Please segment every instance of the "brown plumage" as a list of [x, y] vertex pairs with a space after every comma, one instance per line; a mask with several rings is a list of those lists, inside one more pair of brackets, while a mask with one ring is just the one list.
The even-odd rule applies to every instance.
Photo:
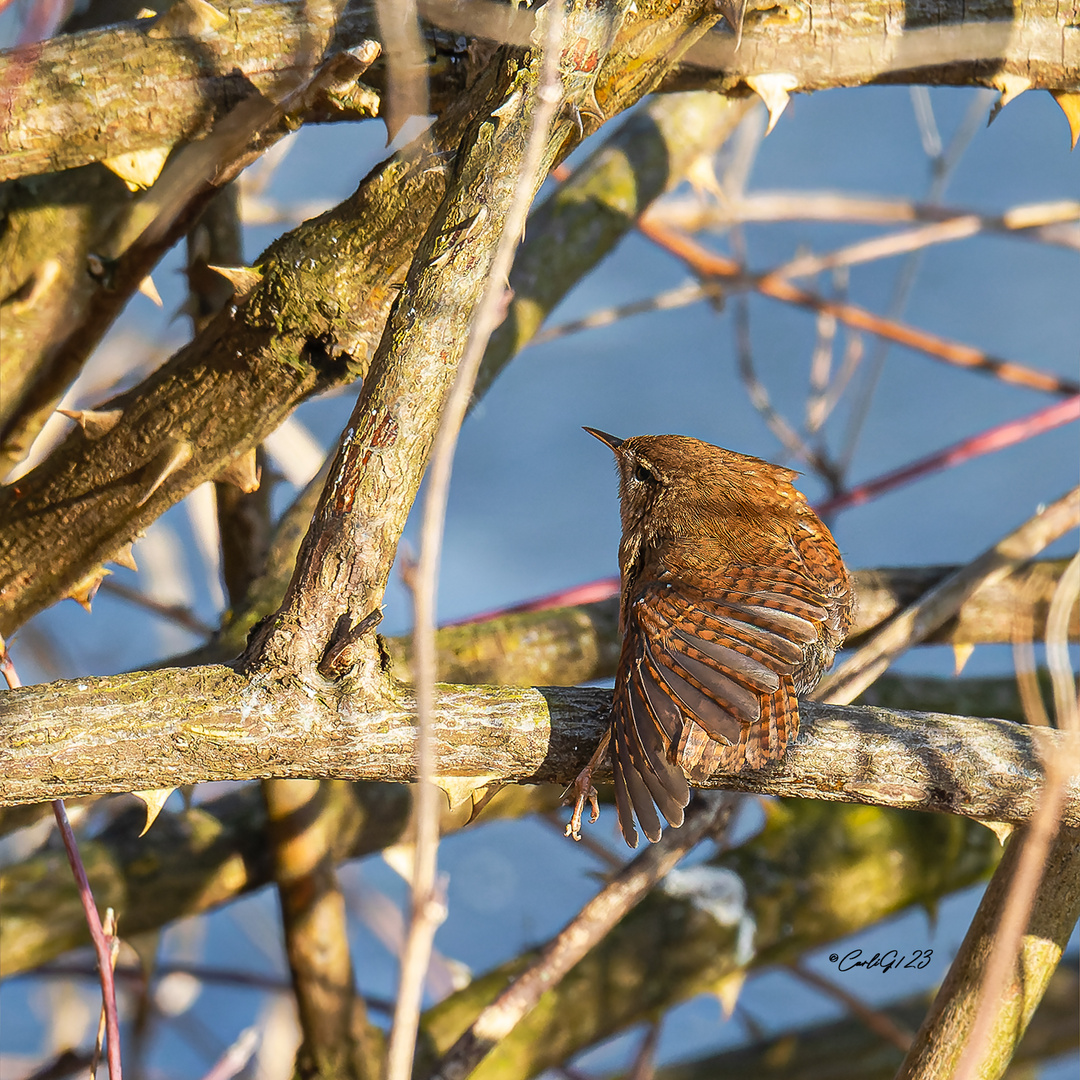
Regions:
[[[620, 546], [622, 651], [616, 677], [609, 735], [617, 812], [622, 833], [631, 848], [637, 844], [634, 814], [647, 838], [655, 842], [661, 834], [661, 815], [673, 826], [681, 825], [689, 794], [688, 781], [700, 782], [718, 770], [737, 772], [781, 757], [800, 727], [797, 695], [810, 689], [829, 666], [850, 624], [853, 598], [846, 570], [832, 535], [792, 484], [793, 471], [680, 435], [639, 436], [624, 440], [585, 428], [614, 451], [618, 469], [623, 536]], [[597, 813], [590, 775], [607, 750], [607, 737], [576, 783], [577, 804], [568, 834], [578, 837], [582, 808], [588, 799]]]

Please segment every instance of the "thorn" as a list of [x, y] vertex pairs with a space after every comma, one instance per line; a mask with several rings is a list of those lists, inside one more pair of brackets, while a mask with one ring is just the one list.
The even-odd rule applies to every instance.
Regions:
[[988, 128], [1007, 104], [1031, 87], [1032, 81], [1027, 77], [1001, 72], [992, 81], [992, 85], [1000, 92], [1000, 96], [991, 109], [987, 123]]
[[1080, 136], [1080, 91], [1049, 91], [1065, 115], [1070, 127], [1071, 139], [1071, 149], [1075, 150]]
[[488, 788], [497, 777], [496, 774], [478, 774], [480, 775], [460, 776], [438, 775], [432, 777], [432, 782], [446, 793], [451, 812], [468, 802], [473, 806], [486, 796]]
[[713, 156], [708, 153], [702, 153], [696, 157], [686, 171], [686, 178], [699, 198], [708, 194], [721, 203], [727, 198], [716, 174]]
[[118, 422], [123, 414], [121, 409], [105, 410], [70, 410], [59, 408], [56, 411], [78, 424], [83, 431], [86, 438], [91, 441], [101, 438], [111, 430]]
[[256, 267], [241, 266], [229, 267], [209, 265], [208, 268], [226, 279], [232, 284], [234, 291], [234, 300], [241, 300], [247, 297], [250, 293], [261, 281], [264, 275], [262, 270]]
[[118, 155], [102, 160], [103, 164], [123, 180], [129, 191], [134, 192], [150, 187], [154, 183], [161, 172], [172, 147], [158, 147], [152, 149], [135, 151]]
[[149, 464], [158, 465], [154, 480], [136, 505], [142, 507], [169, 477], [184, 467], [190, 460], [193, 454], [192, 444], [186, 440], [170, 437], [161, 450]]
[[76, 601], [90, 614], [92, 601], [106, 576], [111, 575], [111, 571], [103, 566], [99, 566], [87, 574], [74, 585], [67, 594], [67, 597]]
[[133, 553], [133, 542], [129, 541], [109, 560], [117, 565], [131, 570], [137, 572], [138, 568]]
[[516, 86], [512, 93], [496, 108], [492, 110], [491, 115], [500, 118], [507, 116], [517, 108], [523, 96], [523, 91], [520, 86]]
[[504, 289], [500, 297], [499, 304], [496, 314], [495, 327], [500, 326], [506, 319], [515, 296], [514, 290], [508, 284]]
[[955, 643], [953, 646], [955, 665], [954, 675], [959, 676], [962, 672], [974, 650], [975, 646], [973, 643]]
[[146, 809], [146, 819], [142, 830], [139, 834], [140, 838], [145, 835], [158, 816], [171, 795], [176, 790], [175, 786], [166, 788], [132, 792], [134, 796], [144, 802]]
[[996, 836], [1003, 847], [1016, 827], [1012, 823], [989, 821], [981, 821], [981, 823], [992, 831]]
[[217, 482], [230, 484], [236, 487], [245, 494], [250, 494], [259, 490], [261, 478], [261, 469], [257, 466], [256, 457], [256, 451], [253, 447], [233, 460], [214, 478]]
[[795, 75], [788, 73], [767, 73], [756, 76], [747, 76], [745, 80], [750, 87], [764, 102], [769, 112], [769, 123], [766, 130], [766, 136], [771, 132], [788, 104], [790, 91], [794, 90], [799, 83]]
[[724, 1017], [729, 1020], [734, 1012], [743, 986], [746, 980], [746, 974], [744, 969], [740, 969], [723, 978], [714, 986], [714, 992], [720, 1004]]
[[178, 0], [166, 12], [147, 32], [147, 36], [154, 38], [200, 38], [209, 36], [228, 25], [229, 19], [210, 3], [206, 0]]
[[138, 287], [138, 291], [152, 301], [159, 308], [163, 308], [163, 301], [155, 285], [151, 276], [148, 275], [143, 278]]
[[577, 132], [577, 136], [579, 141], [584, 138], [584, 129], [581, 110], [576, 103], [571, 101], [566, 104], [566, 108], [575, 126]]
[[408, 114], [402, 116], [398, 114], [399, 110], [392, 110], [388, 108], [382, 111], [381, 117], [384, 121], [387, 133], [386, 146], [390, 146], [395, 140], [409, 118]]
[[476, 234], [485, 221], [488, 215], [488, 210], [485, 203], [481, 203], [475, 213], [447, 231], [459, 241], [463, 241]]

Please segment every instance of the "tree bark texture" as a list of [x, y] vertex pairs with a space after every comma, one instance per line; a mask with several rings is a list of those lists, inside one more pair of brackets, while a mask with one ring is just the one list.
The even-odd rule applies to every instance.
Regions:
[[[57, 683], [11, 691], [0, 700], [0, 806], [72, 796], [160, 788], [209, 780], [278, 777], [414, 781], [415, 707], [406, 689], [384, 702], [372, 702], [327, 680], [322, 689], [247, 679], [227, 667], [209, 666]], [[803, 730], [783, 761], [760, 771], [713, 778], [715, 786], [773, 795], [789, 795], [954, 813], [989, 821], [1025, 822], [1036, 804], [1042, 773], [1033, 737], [1024, 726], [1005, 721], [889, 711], [871, 706], [832, 707], [802, 702]], [[600, 689], [479, 687], [440, 685], [433, 730], [441, 777], [466, 778], [480, 786], [491, 781], [568, 784], [584, 766], [609, 721], [610, 692]], [[1063, 821], [1080, 826], [1080, 778], [1067, 789]], [[1070, 735], [1053, 731], [1050, 739], [1063, 745]]]
[[[0, 633], [6, 634], [92, 573], [168, 507], [258, 443], [308, 394], [365, 375], [399, 284], [445, 190], [446, 172], [464, 131], [487, 98], [493, 72], [489, 71], [454, 102], [434, 126], [428, 153], [402, 153], [375, 169], [349, 201], [278, 240], [257, 261], [262, 275], [257, 284], [144, 384], [106, 404], [121, 414], [114, 427], [91, 442], [76, 430], [43, 464], [0, 493]], [[647, 25], [630, 44], [619, 44], [601, 71], [595, 90], [606, 111], [619, 112], [651, 90], [679, 55], [717, 18], [702, 0], [685, 0], [677, 5], [642, 4], [626, 25]], [[73, 330], [63, 342], [50, 344], [49, 361], [70, 369], [98, 339], [88, 321], [103, 331], [116, 307], [116, 294], [99, 288], [84, 310], [69, 314]], [[179, 445], [189, 457], [148, 495], [149, 489]], [[47, 568], [33, 554], [43, 549], [53, 553]], [[20, 362], [36, 369], [39, 360], [26, 355]]]

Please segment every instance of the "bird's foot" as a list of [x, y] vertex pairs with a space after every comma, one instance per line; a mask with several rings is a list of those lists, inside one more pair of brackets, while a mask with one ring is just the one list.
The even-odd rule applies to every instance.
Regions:
[[581, 824], [582, 814], [587, 801], [590, 807], [590, 823], [595, 823], [599, 817], [598, 794], [592, 783], [592, 767], [586, 767], [577, 777], [571, 789], [576, 795], [573, 812], [570, 821], [566, 827], [564, 835], [577, 841], [581, 840]]

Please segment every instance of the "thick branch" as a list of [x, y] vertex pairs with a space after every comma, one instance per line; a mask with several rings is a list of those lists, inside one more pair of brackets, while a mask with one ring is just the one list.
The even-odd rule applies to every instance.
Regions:
[[[332, 685], [311, 696], [297, 685], [250, 682], [227, 667], [206, 667], [55, 683], [8, 692], [0, 701], [0, 805], [95, 793], [120, 792], [212, 780], [277, 776], [410, 781], [415, 779], [415, 706], [407, 691], [374, 709], [357, 696], [336, 696]], [[783, 762], [758, 772], [716, 779], [716, 785], [746, 791], [955, 813], [982, 820], [1022, 822], [1033, 813], [1042, 773], [1029, 730], [1006, 721], [894, 712], [874, 707], [831, 707], [803, 702], [804, 728]], [[442, 775], [496, 779], [516, 783], [569, 783], [583, 767], [609, 721], [610, 692], [598, 689], [442, 687], [432, 730]], [[1065, 824], [1080, 825], [1080, 780], [1074, 780], [1066, 797]], [[1067, 736], [1053, 732], [1051, 738], [1063, 743]]]
[[[304, 46], [306, 6], [298, 0], [228, 10], [228, 22], [196, 39], [161, 31], [162, 20], [145, 20], [47, 40], [36, 57], [13, 49], [0, 54], [0, 85], [11, 87], [7, 126], [0, 132], [0, 180], [75, 167], [121, 154], [176, 144], [196, 138], [247, 94], [266, 90], [294, 71], [293, 62]], [[1025, 4], [1019, 13], [990, 0], [974, 4], [951, 0], [934, 4], [932, 26], [914, 17], [899, 0], [852, 0], [836, 8], [823, 4], [747, 12], [742, 44], [736, 52], [726, 28], [701, 43], [667, 80], [669, 88], [705, 87], [729, 91], [744, 84], [745, 77], [778, 70], [796, 76], [798, 89], [813, 90], [878, 82], [920, 82], [951, 85], [994, 84], [1003, 72], [1030, 80], [1032, 87], [1069, 88], [1080, 78], [1080, 59], [1059, 6], [1048, 0]], [[431, 32], [437, 54], [429, 73], [435, 112], [461, 89], [466, 63], [456, 47], [455, 12], [447, 5], [434, 5], [431, 14], [448, 27], [446, 33]], [[370, 0], [353, 0], [340, 19], [331, 52], [378, 34]], [[334, 110], [332, 101], [312, 119], [352, 118], [364, 111]], [[363, 105], [370, 116], [379, 110], [379, 99], [373, 91]], [[527, 41], [528, 27], [523, 24], [514, 36], [519, 44]], [[467, 35], [484, 29], [467, 23], [460, 27]], [[374, 71], [371, 82], [382, 84], [382, 72]]]
[[[0, 80], [9, 96], [7, 121], [0, 131], [0, 179], [64, 170], [132, 152], [173, 146], [200, 137], [243, 99], [258, 92], [273, 94], [283, 81], [303, 75], [310, 42], [309, 6], [298, 0], [228, 9], [222, 24], [195, 35], [174, 26], [168, 14], [73, 35], [61, 35], [32, 48], [0, 51]], [[328, 55], [351, 48], [377, 33], [370, 2], [351, 3], [336, 25]], [[376, 115], [379, 99], [372, 90], [364, 102], [366, 109], [342, 110], [343, 119]], [[328, 99], [314, 117], [332, 117], [333, 102]]]
[[[366, 371], [400, 279], [445, 189], [447, 160], [487, 90], [483, 77], [434, 126], [435, 157], [394, 159], [378, 167], [347, 202], [277, 241], [258, 261], [264, 276], [244, 302], [225, 314], [146, 382], [108, 404], [124, 413], [114, 428], [92, 444], [75, 432], [47, 461], [0, 494], [0, 633], [6, 634], [67, 592], [170, 506], [202, 482], [219, 474], [232, 459], [262, 440], [301, 399], [314, 390], [350, 381]], [[595, 91], [604, 109], [613, 114], [630, 106], [655, 85], [681, 53], [717, 18], [704, 0], [684, 0], [674, 8], [658, 2], [639, 5], [599, 77]], [[156, 473], [155, 465], [179, 443], [186, 443], [192, 456], [141, 504]], [[57, 351], [84, 354], [94, 335], [87, 333], [84, 313]], [[52, 554], [47, 568], [36, 556], [43, 548]], [[650, 36], [645, 41], [633, 36], [647, 26]], [[102, 289], [101, 305], [112, 303]]]
[[954, 0], [918, 5], [890, 0], [850, 0], [840, 5], [794, 5], [748, 10], [741, 46], [735, 51], [732, 39], [715, 33], [695, 47], [668, 85], [682, 89], [702, 87], [729, 91], [743, 85], [745, 78], [766, 72], [791, 74], [794, 90], [805, 91], [873, 83], [920, 83], [944, 85], [985, 85], [1004, 91], [1003, 77], [1024, 80], [1030, 88], [1074, 89], [1080, 81], [1080, 44], [1073, 29], [1077, 16], [1076, 4], [1042, 0], [1015, 6], [994, 0]]

